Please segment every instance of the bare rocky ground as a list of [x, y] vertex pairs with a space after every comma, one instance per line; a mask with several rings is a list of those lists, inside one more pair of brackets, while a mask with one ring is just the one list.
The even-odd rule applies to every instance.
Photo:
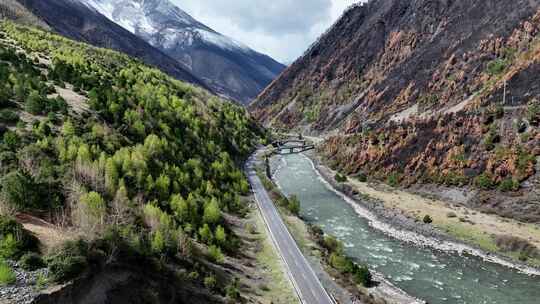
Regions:
[[15, 262], [8, 261], [8, 263], [12, 268], [16, 275], [16, 282], [12, 285], [0, 287], [0, 304], [16, 303], [19, 304], [30, 304], [39, 292], [39, 290], [45, 286], [40, 286], [40, 277], [46, 277], [47, 273], [47, 269], [42, 269], [30, 272], [24, 270]]

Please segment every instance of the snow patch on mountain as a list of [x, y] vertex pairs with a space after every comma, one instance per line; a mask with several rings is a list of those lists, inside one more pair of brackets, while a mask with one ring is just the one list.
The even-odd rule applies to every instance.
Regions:
[[[121, 1], [109, 0], [80, 0], [84, 3], [132, 33], [152, 36], [159, 32], [161, 37], [160, 41], [153, 39], [152, 44], [156, 46], [161, 41], [164, 48], [170, 48], [178, 46], [188, 46], [193, 45], [195, 39], [199, 39], [205, 44], [218, 47], [224, 50], [235, 51], [239, 51], [248, 53], [252, 51], [248, 46], [216, 32], [198, 22], [192, 17], [166, 0], [148, 1], [125, 0]], [[163, 18], [162, 23], [157, 20], [159, 17]]]
[[224, 36], [218, 33], [208, 31], [199, 29], [197, 31], [200, 35], [202, 39], [208, 43], [212, 44], [226, 50], [232, 50], [230, 51], [238, 50], [242, 50], [246, 52], [252, 51], [251, 49], [245, 45], [241, 43], [230, 38]]
[[98, 0], [81, 0], [81, 2], [94, 9], [112, 21], [134, 34], [141, 32], [150, 34], [154, 34], [158, 31], [147, 14], [145, 14], [143, 6], [145, 2], [131, 1]]
[[112, 2], [107, 2], [99, 0], [82, 0], [81, 2], [94, 9], [106, 17], [111, 20], [113, 19], [114, 6]]

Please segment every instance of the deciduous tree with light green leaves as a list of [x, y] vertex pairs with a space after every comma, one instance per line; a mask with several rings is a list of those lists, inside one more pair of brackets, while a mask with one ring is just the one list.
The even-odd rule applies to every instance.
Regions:
[[212, 198], [209, 203], [207, 203], [204, 209], [204, 213], [203, 218], [204, 223], [212, 225], [219, 223], [221, 219], [221, 213], [220, 209], [219, 204], [216, 198]]

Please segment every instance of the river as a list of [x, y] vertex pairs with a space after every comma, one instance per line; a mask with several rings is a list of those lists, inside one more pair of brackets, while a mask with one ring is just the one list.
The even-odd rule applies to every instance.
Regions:
[[474, 257], [462, 256], [455, 254], [418, 247], [391, 237], [371, 227], [368, 221], [356, 213], [353, 207], [342, 198], [327, 188], [313, 167], [309, 159], [302, 155], [295, 154], [282, 157], [274, 178], [286, 195], [297, 195], [301, 203], [301, 215], [309, 222], [319, 225], [325, 232], [337, 236], [345, 245], [346, 254], [384, 275], [389, 281], [409, 294], [432, 304], [540, 304], [540, 277], [526, 275], [515, 270]]

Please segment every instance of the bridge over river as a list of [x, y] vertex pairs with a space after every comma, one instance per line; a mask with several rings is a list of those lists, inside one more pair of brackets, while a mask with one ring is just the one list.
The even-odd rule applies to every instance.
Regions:
[[283, 155], [292, 154], [296, 154], [315, 149], [315, 144], [308, 144], [307, 140], [299, 139], [287, 139], [285, 140], [279, 140], [272, 143], [273, 148], [271, 152], [272, 155], [276, 154]]

